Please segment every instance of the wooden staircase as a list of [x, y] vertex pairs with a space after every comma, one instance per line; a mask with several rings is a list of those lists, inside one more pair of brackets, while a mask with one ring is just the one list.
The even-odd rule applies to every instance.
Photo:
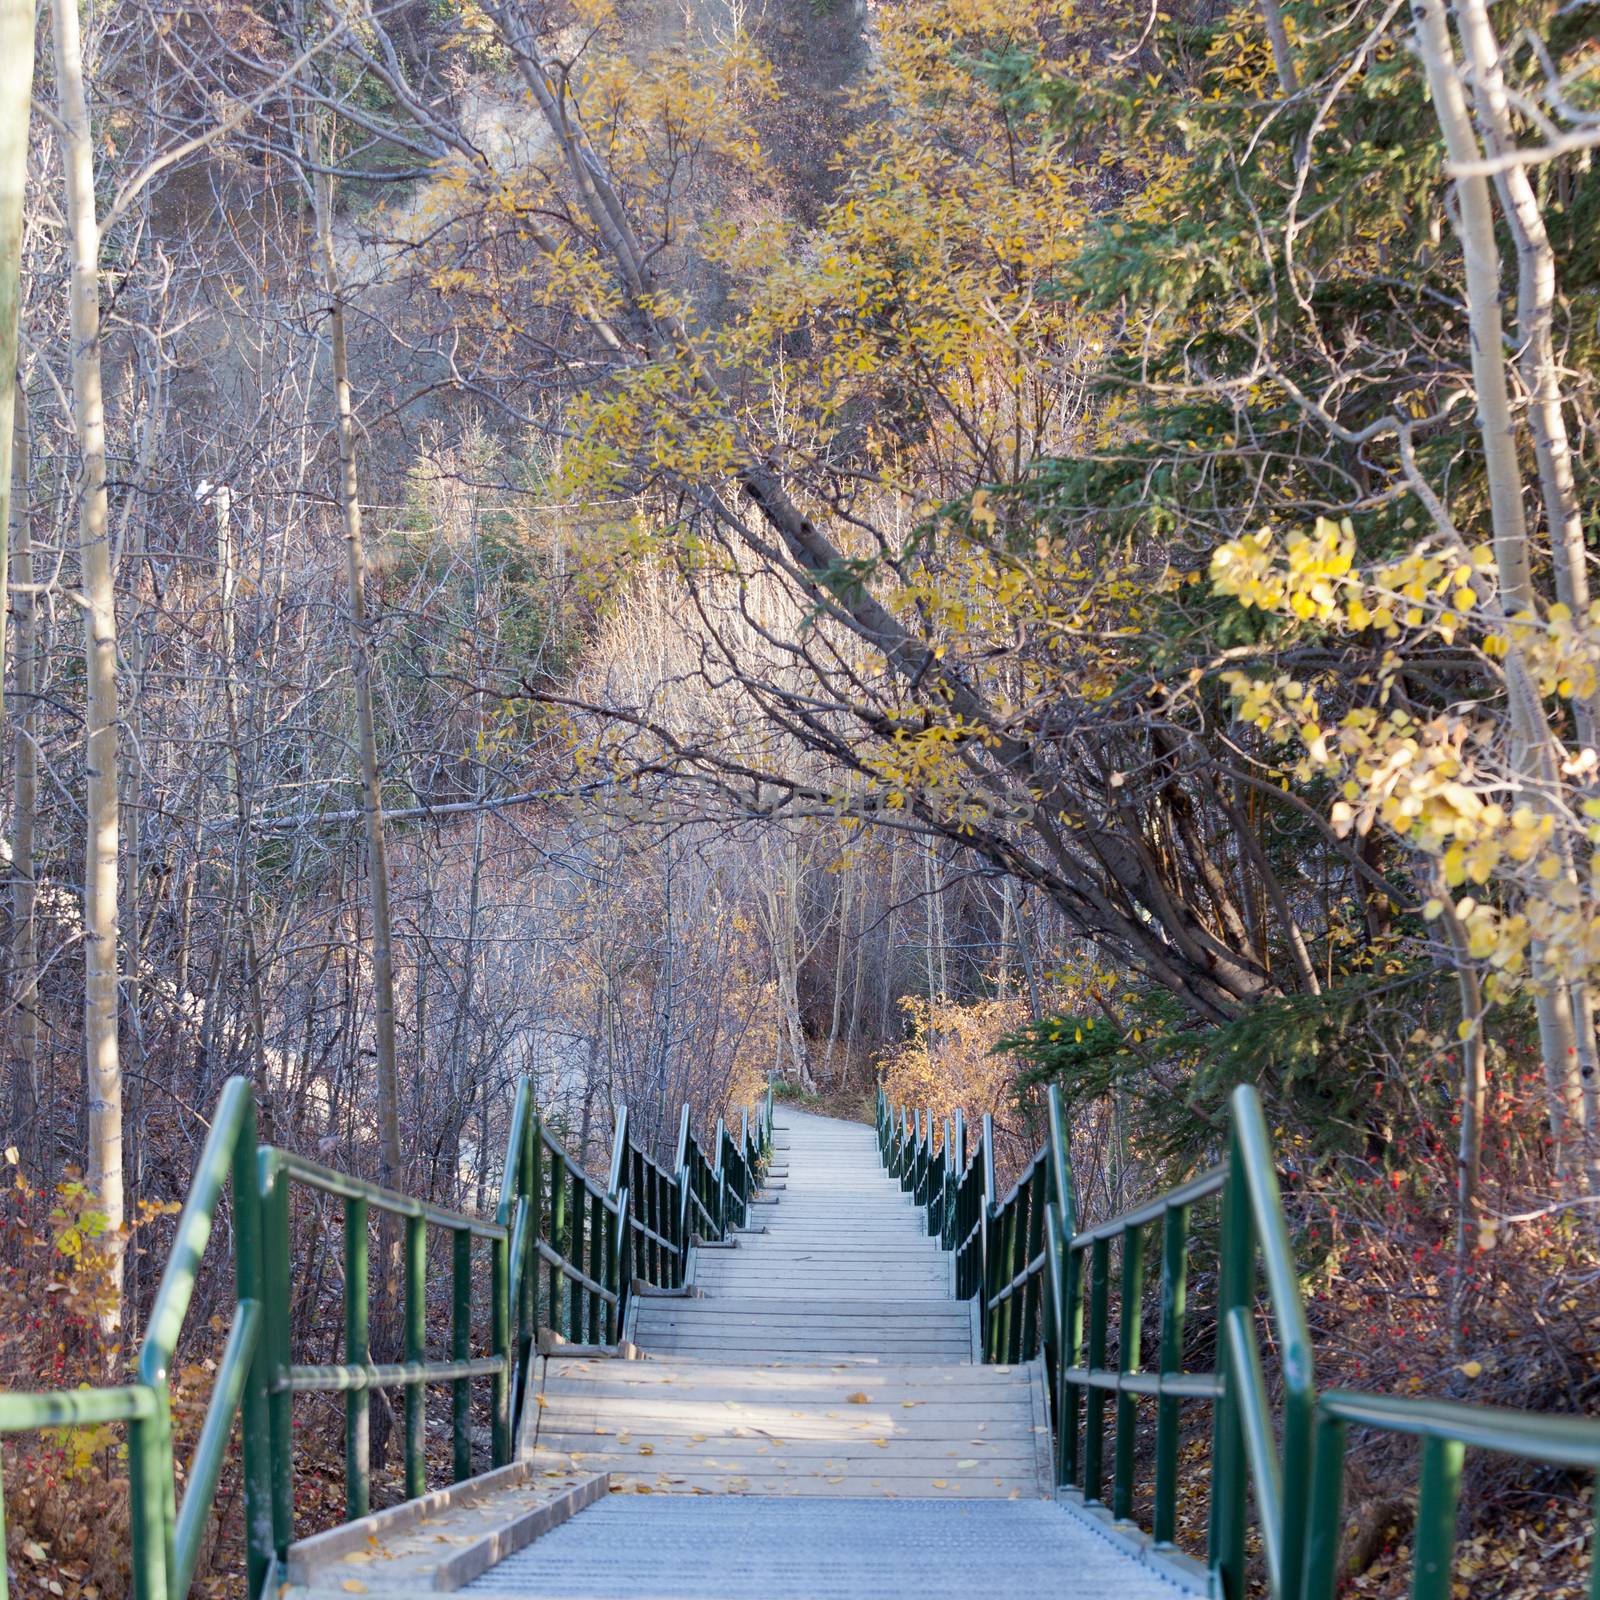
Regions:
[[[623, 1600], [730, 1600], [758, 1581], [769, 1600], [833, 1600], [862, 1595], [968, 1596], [976, 1583], [1034, 1583], [1053, 1574], [1053, 1592], [1138, 1599], [1177, 1591], [1082, 1517], [1054, 1503], [1048, 1406], [1042, 1363], [982, 1365], [973, 1302], [955, 1299], [951, 1258], [927, 1232], [925, 1215], [883, 1169], [872, 1128], [782, 1109], [764, 1187], [726, 1243], [694, 1246], [684, 1289], [637, 1292], [618, 1356], [556, 1346], [536, 1362], [518, 1444], [522, 1480], [499, 1491], [504, 1524], [520, 1504], [527, 1535], [495, 1538], [493, 1505], [443, 1507], [404, 1539], [343, 1534], [343, 1553], [319, 1570], [296, 1569], [305, 1596], [350, 1593], [350, 1576], [381, 1600], [463, 1587], [469, 1593]], [[416, 1564], [430, 1533], [444, 1545], [432, 1571]]]

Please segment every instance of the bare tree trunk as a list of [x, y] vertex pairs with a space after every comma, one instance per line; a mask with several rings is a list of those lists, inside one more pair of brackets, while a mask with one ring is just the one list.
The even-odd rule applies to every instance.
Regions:
[[835, 901], [836, 917], [836, 937], [830, 1026], [827, 1045], [830, 1072], [839, 1077], [837, 1065], [844, 1017], [844, 991], [846, 979], [848, 930], [851, 906], [850, 891], [855, 874], [847, 869], [838, 874], [839, 886]]
[[1282, 12], [1276, 0], [1261, 0], [1264, 23], [1273, 54], [1275, 69], [1281, 91], [1286, 96], [1292, 95], [1299, 89], [1291, 46]]
[[34, 845], [37, 805], [36, 695], [37, 681], [37, 620], [30, 518], [31, 438], [25, 389], [18, 379], [15, 396], [15, 495], [9, 506], [18, 588], [15, 603], [17, 637], [16, 660], [15, 810], [12, 867], [13, 891], [13, 999], [17, 1015], [17, 1060], [12, 1114], [35, 1174], [41, 1170], [42, 1131], [37, 1127], [39, 1102], [38, 1060], [39, 1026], [37, 995], [38, 969]]
[[[26, 401], [18, 371], [18, 327], [21, 293], [22, 227], [34, 54], [35, 13], [33, 5], [19, 0], [0, 0], [0, 720], [4, 714], [5, 600], [8, 591], [10, 539], [15, 538], [24, 582], [32, 583], [28, 510], [30, 467]], [[28, 733], [18, 730], [18, 814], [12, 860], [15, 917], [11, 997], [19, 1013], [18, 1048], [10, 1115], [34, 1164], [38, 1098], [32, 863], [33, 803], [29, 793], [25, 862], [22, 856], [21, 754]], [[31, 683], [18, 682], [25, 717], [32, 708]], [[23, 599], [18, 599], [18, 629], [21, 634]], [[30, 591], [25, 600], [31, 618], [33, 599]], [[36, 770], [30, 750], [30, 774]]]
[[337, 416], [341, 507], [344, 520], [351, 651], [357, 715], [357, 734], [362, 771], [369, 901], [371, 914], [380, 1146], [380, 1182], [391, 1187], [398, 1183], [403, 1164], [398, 1127], [398, 1084], [390, 902], [379, 767], [372, 700], [370, 630], [365, 593], [365, 565], [343, 299], [332, 230], [331, 182], [319, 175], [316, 185], [317, 218], [330, 306], [330, 327]]
[[78, 10], [73, 0], [52, 0], [56, 78], [72, 259], [71, 308], [73, 411], [79, 451], [79, 534], [86, 665], [86, 836], [84, 902], [85, 988], [84, 1025], [88, 1083], [88, 1180], [106, 1215], [112, 1254], [113, 1297], [102, 1322], [108, 1332], [121, 1323], [121, 1238], [125, 1217], [121, 1071], [118, 1034], [118, 915], [119, 817], [117, 643], [106, 474], [106, 444], [102, 384], [98, 272], [100, 248], [90, 127], [85, 89]]
[[[11, 524], [10, 504], [13, 478], [13, 411], [18, 361], [18, 324], [20, 308], [23, 211], [34, 57], [35, 10], [26, 0], [0, 0], [0, 717], [3, 713], [5, 636], [3, 610], [8, 578], [8, 548], [5, 535]], [[26, 475], [21, 478], [26, 496]]]
[[[1528, 413], [1551, 552], [1557, 599], [1578, 619], [1585, 619], [1591, 602], [1586, 547], [1554, 340], [1554, 314], [1557, 285], [1555, 257], [1536, 192], [1525, 167], [1515, 164], [1496, 175], [1495, 186], [1515, 244], [1518, 264], [1518, 366], [1529, 400]], [[1457, 20], [1473, 73], [1474, 101], [1488, 154], [1504, 155], [1516, 147], [1501, 51], [1484, 0], [1456, 0]], [[1593, 996], [1587, 985], [1574, 984], [1571, 999], [1591, 1190], [1600, 1191], [1600, 1064], [1596, 1051]], [[1572, 701], [1579, 743], [1592, 748], [1600, 741], [1600, 694]]]
[[[1554, 338], [1556, 262], [1539, 203], [1526, 168], [1513, 165], [1496, 176], [1495, 185], [1515, 243], [1518, 265], [1517, 325], [1518, 367], [1529, 398], [1529, 417], [1549, 535], [1557, 597], [1579, 619], [1587, 612], [1590, 597], [1583, 527], [1562, 400]], [[1474, 101], [1488, 154], [1499, 157], [1516, 146], [1500, 48], [1483, 0], [1457, 0], [1456, 13], [1473, 74]], [[1581, 743], [1596, 743], [1597, 710], [1594, 698], [1574, 702]]]
[[[392, 1188], [400, 1184], [403, 1162], [399, 1131], [399, 1099], [390, 900], [381, 789], [372, 700], [370, 632], [365, 593], [365, 567], [344, 306], [333, 234], [331, 180], [319, 174], [314, 181], [316, 216], [330, 306], [330, 324], [340, 475], [339, 494], [344, 523], [350, 647], [357, 715], [357, 738], [361, 763], [368, 894], [371, 922], [379, 1140], [379, 1182]], [[397, 1360], [402, 1350], [402, 1235], [395, 1219], [385, 1216], [378, 1229], [379, 1285], [371, 1328], [371, 1350], [376, 1361]], [[374, 1462], [383, 1464], [392, 1428], [392, 1412], [387, 1404], [379, 1406], [371, 1437]]]

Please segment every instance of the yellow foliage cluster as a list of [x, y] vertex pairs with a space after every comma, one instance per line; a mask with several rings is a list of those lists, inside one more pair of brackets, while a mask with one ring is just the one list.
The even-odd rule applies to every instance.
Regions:
[[910, 996], [900, 1001], [910, 1024], [910, 1037], [883, 1057], [883, 1086], [891, 1104], [931, 1108], [937, 1123], [960, 1109], [973, 1120], [1004, 1110], [1014, 1081], [1014, 1064], [1009, 1057], [992, 1053], [995, 1042], [1029, 1020], [1024, 998], [1014, 995], [974, 1001], [961, 1001]]
[[[1222, 675], [1240, 721], [1301, 752], [1288, 771], [1299, 783], [1329, 779], [1337, 788], [1328, 819], [1340, 837], [1381, 825], [1435, 864], [1438, 877], [1450, 890], [1509, 890], [1510, 906], [1467, 892], [1449, 907], [1466, 929], [1470, 953], [1491, 966], [1493, 992], [1502, 998], [1525, 979], [1574, 978], [1600, 971], [1600, 855], [1600, 801], [1555, 794], [1518, 798], [1493, 717], [1464, 710], [1423, 720], [1389, 702], [1389, 689], [1403, 656], [1391, 649], [1376, 688], [1378, 704], [1356, 705], [1334, 720], [1324, 716], [1317, 686], [1285, 673], [1263, 678], [1235, 670]], [[1420, 545], [1399, 559], [1359, 568], [1352, 525], [1319, 519], [1310, 534], [1297, 530], [1281, 540], [1269, 529], [1232, 541], [1213, 553], [1212, 588], [1262, 612], [1412, 645], [1427, 637], [1476, 645], [1487, 658], [1514, 656], [1543, 694], [1570, 699], [1594, 695], [1600, 659], [1600, 605], [1581, 621], [1562, 605], [1505, 617], [1494, 588], [1494, 557], [1485, 545], [1459, 555]], [[1549, 972], [1529, 973], [1529, 951], [1537, 943]], [[1431, 919], [1448, 909], [1436, 896], [1424, 908]]]
[[1461, 557], [1420, 546], [1399, 559], [1357, 571], [1352, 523], [1318, 518], [1311, 534], [1294, 529], [1281, 542], [1270, 528], [1221, 544], [1212, 556], [1211, 573], [1214, 591], [1235, 597], [1242, 606], [1360, 632], [1371, 629], [1392, 640], [1404, 630], [1428, 627], [1447, 643], [1490, 592], [1495, 560], [1486, 545]]

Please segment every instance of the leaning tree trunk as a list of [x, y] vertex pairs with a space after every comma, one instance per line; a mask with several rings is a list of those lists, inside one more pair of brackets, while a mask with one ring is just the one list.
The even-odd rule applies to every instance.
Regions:
[[118, 1044], [118, 876], [119, 856], [117, 643], [106, 474], [106, 443], [102, 386], [98, 270], [100, 248], [90, 127], [84, 80], [79, 16], [75, 0], [52, 0], [58, 109], [71, 255], [72, 401], [79, 451], [79, 539], [86, 664], [86, 834], [84, 902], [85, 989], [84, 1028], [88, 1083], [88, 1179], [106, 1214], [115, 1293], [102, 1322], [108, 1331], [121, 1322], [121, 1235], [124, 1218], [122, 1080]]

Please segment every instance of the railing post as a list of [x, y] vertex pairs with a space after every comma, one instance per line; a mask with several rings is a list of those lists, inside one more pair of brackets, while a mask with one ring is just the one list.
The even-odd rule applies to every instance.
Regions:
[[980, 1242], [979, 1256], [980, 1306], [980, 1333], [986, 1353], [989, 1348], [989, 1333], [990, 1315], [988, 1306], [992, 1248], [991, 1230], [995, 1192], [995, 1173], [993, 1147], [993, 1116], [987, 1113], [983, 1117], [981, 1155], [983, 1166], [983, 1189], [979, 1200]]
[[963, 1112], [958, 1108], [954, 1114], [950, 1147], [949, 1188], [945, 1210], [943, 1241], [946, 1248], [953, 1248], [960, 1238], [960, 1222], [955, 1209], [961, 1181], [966, 1171], [965, 1126]]
[[[1079, 1365], [1083, 1350], [1083, 1292], [1082, 1251], [1072, 1248], [1071, 1232], [1063, 1225], [1064, 1279], [1061, 1342], [1061, 1357], [1064, 1373]], [[1081, 1488], [1081, 1461], [1079, 1448], [1080, 1387], [1064, 1379], [1062, 1411], [1058, 1424], [1060, 1482]]]
[[519, 1303], [519, 1367], [525, 1378], [531, 1370], [531, 1353], [537, 1337], [538, 1293], [541, 1259], [537, 1249], [544, 1223], [543, 1188], [543, 1147], [540, 1117], [530, 1092], [530, 1110], [525, 1126], [523, 1155], [523, 1193], [528, 1207], [524, 1251], [520, 1281], [514, 1288]]
[[260, 1309], [260, 1327], [241, 1398], [242, 1477], [244, 1489], [247, 1593], [259, 1596], [273, 1557], [271, 1446], [268, 1412], [268, 1348], [261, 1201], [258, 1169], [256, 1108], [252, 1094], [235, 1142], [231, 1178], [234, 1217], [235, 1289], [238, 1302], [253, 1301]]
[[1343, 1478], [1346, 1426], [1342, 1419], [1321, 1414], [1316, 1426], [1301, 1600], [1334, 1600], [1339, 1580], [1339, 1554], [1343, 1521]]
[[725, 1132], [723, 1120], [719, 1118], [716, 1125], [713, 1148], [716, 1165], [714, 1177], [716, 1188], [716, 1208], [715, 1221], [720, 1237], [725, 1238], [728, 1231], [727, 1190], [727, 1174], [724, 1158], [724, 1140]]
[[626, 1257], [629, 1234], [629, 1210], [633, 1190], [625, 1186], [612, 1197], [617, 1208], [614, 1213], [609, 1207], [604, 1209], [604, 1247], [605, 1273], [600, 1279], [616, 1297], [614, 1302], [603, 1306], [602, 1315], [605, 1343], [614, 1346], [621, 1341], [628, 1283]]
[[[1119, 1318], [1119, 1372], [1125, 1375], [1139, 1371], [1141, 1351], [1141, 1319], [1144, 1271], [1144, 1226], [1135, 1226], [1122, 1229], [1121, 1262], [1121, 1306]], [[1126, 1520], [1132, 1514], [1135, 1437], [1137, 1424], [1137, 1396], [1121, 1389], [1117, 1395], [1112, 1514], [1117, 1521]]]
[[1052, 1170], [1051, 1187], [1061, 1213], [1063, 1229], [1068, 1241], [1076, 1233], [1078, 1225], [1077, 1207], [1071, 1160], [1071, 1150], [1059, 1085], [1051, 1084], [1047, 1094], [1047, 1134]]
[[1414, 1543], [1413, 1600], [1449, 1600], [1461, 1472], [1465, 1447], [1453, 1439], [1425, 1438], [1421, 1447], [1421, 1477]]
[[170, 1396], [165, 1383], [154, 1390], [155, 1409], [150, 1417], [131, 1421], [128, 1428], [128, 1448], [133, 1590], [134, 1600], [172, 1600], [167, 1582], [173, 1566], [173, 1517], [168, 1514], [167, 1498], [174, 1493]]
[[[571, 1188], [568, 1206], [568, 1229], [563, 1251], [568, 1261], [582, 1269], [585, 1258], [584, 1248], [586, 1223], [586, 1188], [579, 1174], [573, 1171], [562, 1162], [563, 1179]], [[585, 1291], [580, 1278], [575, 1275], [568, 1279], [567, 1337], [575, 1344], [584, 1340]]]
[[[469, 1360], [471, 1355], [472, 1272], [472, 1235], [469, 1230], [457, 1227], [452, 1233], [452, 1359]], [[452, 1384], [452, 1473], [454, 1481], [460, 1482], [472, 1476], [471, 1433], [471, 1379], [458, 1377]]]
[[[1048, 1173], [1044, 1165], [1040, 1163], [1027, 1183], [1027, 1216], [1026, 1239], [1018, 1270], [1027, 1267], [1046, 1247], [1046, 1238]], [[1019, 1359], [1032, 1360], [1039, 1352], [1038, 1332], [1045, 1275], [1041, 1273], [1031, 1275], [1022, 1298], [1021, 1326], [1015, 1342]]]
[[[557, 1254], [564, 1254], [567, 1196], [565, 1168], [553, 1152], [551, 1156], [550, 1208], [549, 1229], [550, 1241]], [[550, 1329], [560, 1332], [563, 1309], [564, 1276], [558, 1266], [551, 1264], [549, 1268], [547, 1311]], [[537, 1303], [535, 1313], [537, 1329]], [[540, 1145], [544, 1143], [541, 1133]]]
[[1222, 1330], [1235, 1306], [1249, 1310], [1253, 1296], [1253, 1238], [1235, 1132], [1230, 1139], [1228, 1176], [1223, 1191], [1221, 1214], [1221, 1256], [1217, 1313], [1218, 1337], [1216, 1367], [1223, 1391], [1214, 1409], [1208, 1558], [1222, 1600], [1241, 1600], [1245, 1592], [1245, 1552], [1247, 1479], [1238, 1390], [1248, 1375], [1235, 1373]]
[[493, 1464], [496, 1468], [510, 1463], [512, 1452], [511, 1425], [511, 1388], [512, 1354], [509, 1268], [510, 1264], [510, 1231], [506, 1236], [491, 1241], [491, 1336], [492, 1352], [501, 1363], [492, 1381], [492, 1436]]
[[[599, 1192], [590, 1195], [589, 1210], [588, 1270], [590, 1278], [597, 1284], [606, 1285], [608, 1260], [608, 1224], [611, 1214]], [[587, 1297], [586, 1340], [593, 1345], [604, 1344], [605, 1318], [609, 1308], [599, 1293], [591, 1289]]]
[[288, 1179], [271, 1147], [259, 1151], [259, 1191], [261, 1198], [264, 1298], [262, 1347], [268, 1386], [267, 1404], [271, 1486], [271, 1520], [276, 1559], [284, 1561], [293, 1538], [292, 1435], [292, 1395], [289, 1389], [291, 1286]]
[[[1091, 1379], [1105, 1368], [1109, 1285], [1109, 1240], [1096, 1237], [1090, 1245], [1089, 1303], [1086, 1369]], [[1082, 1491], [1087, 1502], [1097, 1504], [1102, 1502], [1105, 1390], [1091, 1383], [1085, 1398], [1085, 1422], [1082, 1464]]]
[[[369, 1362], [369, 1293], [368, 1204], [364, 1198], [351, 1197], [344, 1200], [345, 1361], [363, 1366]], [[370, 1508], [370, 1392], [364, 1388], [355, 1388], [345, 1394], [345, 1441], [346, 1513], [350, 1521], [366, 1515]]]
[[[426, 1226], [420, 1217], [408, 1217], [405, 1222], [404, 1241], [404, 1359], [408, 1364], [424, 1362], [426, 1350], [425, 1302], [426, 1284]], [[406, 1384], [404, 1405], [405, 1419], [404, 1463], [405, 1493], [408, 1499], [417, 1498], [426, 1492], [426, 1438], [425, 1433], [426, 1393], [424, 1384], [414, 1382]]]
[[[1187, 1257], [1189, 1207], [1175, 1205], [1165, 1212], [1162, 1228], [1161, 1320], [1159, 1370], [1164, 1379], [1181, 1371], [1186, 1301]], [[1180, 1402], [1175, 1396], [1162, 1395], [1157, 1401], [1152, 1537], [1155, 1544], [1170, 1547], [1176, 1539], [1176, 1502], [1179, 1464]]]

